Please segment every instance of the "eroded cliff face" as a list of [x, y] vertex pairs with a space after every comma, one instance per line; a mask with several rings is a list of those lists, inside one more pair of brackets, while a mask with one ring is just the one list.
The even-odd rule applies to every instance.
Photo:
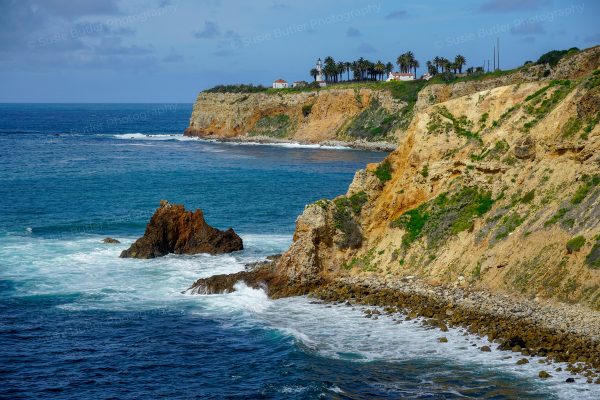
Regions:
[[[364, 89], [330, 89], [310, 92], [288, 93], [200, 93], [194, 106], [189, 127], [185, 130], [185, 135], [209, 138], [264, 137], [314, 143], [330, 140], [352, 141], [356, 140], [395, 141], [394, 130], [400, 125], [407, 124], [409, 116], [402, 113], [406, 103], [392, 97], [389, 91]], [[361, 126], [353, 127], [352, 122]]]
[[347, 194], [332, 201], [322, 200], [308, 206], [298, 220], [293, 244], [277, 263], [274, 271], [293, 285], [304, 282], [329, 281], [342, 277], [373, 274], [393, 280], [408, 276], [417, 277], [433, 285], [448, 284], [584, 304], [600, 309], [600, 110], [600, 48], [593, 48], [562, 61], [542, 78], [523, 79], [509, 78], [492, 83], [441, 85], [421, 91], [416, 113], [408, 129], [400, 135], [398, 148], [382, 163], [357, 172]]

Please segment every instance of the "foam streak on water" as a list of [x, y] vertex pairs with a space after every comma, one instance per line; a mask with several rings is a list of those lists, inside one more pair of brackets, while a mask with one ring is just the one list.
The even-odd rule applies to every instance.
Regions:
[[[230, 273], [243, 270], [245, 263], [263, 259], [264, 255], [285, 250], [291, 239], [285, 235], [254, 235], [243, 235], [247, 250], [235, 254], [214, 256], [207, 255], [185, 256], [173, 255], [151, 260], [119, 259], [118, 254], [132, 242], [132, 238], [121, 237], [122, 245], [103, 245], [99, 236], [79, 237], [69, 241], [31, 237], [7, 237], [8, 243], [1, 248], [0, 256], [12, 269], [3, 270], [3, 278], [19, 281], [21, 296], [76, 296], [70, 301], [55, 306], [66, 313], [98, 310], [148, 312], [178, 309], [204, 319], [214, 319], [223, 328], [242, 332], [267, 327], [286, 337], [293, 338], [304, 351], [328, 359], [354, 363], [392, 363], [403, 366], [438, 366], [420, 377], [428, 381], [419, 383], [425, 392], [437, 392], [441, 382], [452, 380], [458, 375], [466, 377], [480, 376], [481, 385], [494, 385], [496, 376], [528, 382], [529, 389], [545, 393], [555, 392], [560, 398], [597, 398], [600, 392], [592, 385], [584, 384], [582, 379], [571, 385], [563, 384], [568, 374], [554, 372], [547, 366], [540, 366], [535, 357], [525, 366], [514, 365], [521, 356], [497, 351], [485, 353], [477, 349], [488, 341], [465, 334], [461, 329], [452, 329], [444, 333], [424, 327], [417, 322], [382, 316], [377, 320], [366, 319], [359, 307], [324, 304], [302, 297], [273, 301], [268, 299], [264, 291], [238, 283], [234, 293], [204, 296], [181, 293], [196, 279], [219, 273]], [[397, 392], [403, 390], [405, 382], [392, 380], [380, 384], [379, 390]], [[536, 379], [537, 373], [542, 368], [552, 372], [553, 377], [542, 384]], [[87, 323], [78, 332], [97, 329], [96, 325]], [[300, 388], [284, 387], [283, 392], [303, 392]], [[436, 342], [440, 336], [446, 336], [450, 342], [443, 344]], [[475, 390], [472, 383], [461, 390]], [[451, 369], [439, 368], [444, 365], [452, 365]], [[335, 386], [337, 391], [349, 390]], [[551, 369], [564, 366], [554, 364]]]
[[[484, 342], [453, 330], [444, 334], [450, 342], [442, 345], [435, 340], [443, 334], [408, 321], [397, 324], [389, 318], [366, 319], [359, 308], [313, 303], [305, 297], [269, 300], [264, 292], [238, 284], [234, 293], [205, 296], [184, 293], [197, 278], [240, 271], [246, 264], [286, 250], [291, 241], [295, 220], [309, 202], [344, 194], [356, 170], [384, 158], [385, 154], [358, 150], [344, 151], [293, 144], [266, 146], [213, 143], [170, 133], [184, 131], [193, 105], [178, 105], [159, 115], [152, 113], [156, 105], [132, 104], [26, 104], [22, 105], [0, 104], [0, 308], [0, 398], [41, 398], [64, 399], [95, 398], [263, 398], [286, 399], [342, 398], [599, 398], [597, 386], [559, 384], [566, 376], [534, 363], [516, 368], [513, 353], [482, 353], [474, 348]], [[160, 199], [204, 210], [208, 223], [222, 229], [232, 226], [243, 238], [245, 250], [227, 255], [172, 255], [150, 260], [120, 259], [118, 254], [140, 236]], [[542, 367], [555, 377], [543, 383], [535, 376]], [[100, 242], [107, 235], [122, 241], [113, 246]], [[142, 120], [133, 116], [152, 116]]]
[[341, 150], [352, 150], [350, 146], [336, 145], [314, 144], [301, 143], [292, 141], [268, 142], [261, 142], [248, 140], [240, 141], [220, 141], [212, 139], [204, 139], [196, 137], [185, 136], [181, 134], [153, 134], [131, 133], [127, 133], [123, 134], [115, 134], [114, 137], [121, 140], [136, 140], [159, 141], [166, 141], [170, 140], [183, 141], [201, 141], [211, 143], [220, 143], [233, 146], [270, 146], [286, 148]]

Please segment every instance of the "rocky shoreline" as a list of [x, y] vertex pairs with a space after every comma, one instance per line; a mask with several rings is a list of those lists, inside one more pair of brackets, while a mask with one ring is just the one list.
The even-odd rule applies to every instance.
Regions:
[[[433, 286], [412, 278], [388, 279], [377, 276], [355, 276], [339, 278], [310, 291], [309, 295], [327, 301], [383, 307], [385, 312], [398, 313], [406, 319], [425, 318], [425, 323], [445, 331], [450, 327], [459, 326], [466, 327], [470, 333], [485, 337], [497, 344], [496, 349], [521, 353], [524, 357], [535, 356], [546, 357], [548, 366], [552, 361], [568, 363], [567, 371], [584, 376], [588, 383], [600, 384], [600, 314], [580, 305], [554, 304], [538, 299], [530, 300], [517, 298], [513, 295], [502, 295], [459, 287]], [[480, 351], [491, 351], [495, 349], [483, 345]], [[529, 363], [526, 358], [519, 363]]]
[[254, 144], [269, 145], [283, 145], [287, 144], [292, 145], [316, 146], [326, 148], [349, 148], [359, 150], [387, 152], [394, 151], [397, 147], [396, 143], [384, 142], [354, 141], [350, 142], [335, 140], [328, 140], [316, 143], [305, 141], [293, 141], [284, 139], [280, 139], [266, 136], [239, 136], [227, 138], [225, 137], [216, 137], [206, 136], [198, 139], [212, 142], [223, 143]]
[[[507, 294], [498, 294], [456, 286], [434, 286], [411, 277], [393, 278], [369, 274], [338, 277], [334, 280], [292, 285], [273, 272], [280, 256], [274, 256], [266, 261], [247, 265], [246, 270], [235, 274], [214, 276], [198, 280], [187, 290], [194, 294], [226, 293], [235, 290], [234, 285], [241, 280], [251, 287], [265, 289], [271, 298], [305, 295], [329, 302], [378, 307], [383, 311], [366, 309], [366, 317], [377, 318], [377, 314], [383, 312], [408, 320], [422, 317], [425, 324], [445, 332], [450, 327], [465, 327], [472, 334], [487, 338], [498, 346], [481, 346], [480, 351], [492, 351], [499, 350], [520, 353], [523, 357], [517, 363], [528, 364], [531, 356], [545, 357], [544, 365], [540, 365], [540, 377], [544, 378], [555, 370], [550, 368], [554, 362], [568, 363], [567, 370], [573, 374], [583, 376], [588, 383], [600, 384], [600, 313], [579, 305], [553, 303], [540, 299], [530, 300]], [[439, 342], [448, 341], [444, 336]]]

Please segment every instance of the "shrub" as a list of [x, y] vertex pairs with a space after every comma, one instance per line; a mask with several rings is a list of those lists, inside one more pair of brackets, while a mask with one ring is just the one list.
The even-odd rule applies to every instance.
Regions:
[[209, 93], [251, 93], [264, 92], [269, 89], [261, 85], [245, 84], [234, 84], [232, 85], [218, 85], [212, 88], [204, 90], [204, 92]]
[[354, 194], [349, 198], [351, 207], [353, 212], [356, 214], [360, 214], [362, 208], [367, 201], [368, 199], [367, 195], [364, 190]]
[[373, 100], [370, 105], [355, 117], [350, 123], [341, 133], [347, 136], [375, 141], [384, 139], [404, 122], [405, 116], [397, 114], [392, 114], [382, 107], [377, 100]]
[[571, 201], [572, 204], [578, 204], [582, 202], [592, 189], [600, 183], [600, 175], [595, 175], [592, 177], [585, 175], [583, 178], [583, 183], [578, 189], [574, 195]]
[[596, 237], [596, 242], [592, 248], [590, 252], [586, 257], [586, 261], [589, 267], [593, 269], [600, 269], [600, 236]]
[[340, 241], [336, 242], [336, 245], [340, 248], [358, 248], [362, 243], [362, 234], [359, 226], [352, 215], [353, 209], [351, 200], [345, 197], [341, 197], [334, 201], [335, 207], [333, 215], [334, 228], [342, 232], [342, 237]]
[[501, 240], [509, 236], [510, 232], [511, 233], [525, 221], [525, 217], [522, 216], [515, 212], [511, 214], [504, 217], [500, 223], [498, 230], [495, 237], [497, 240]]
[[413, 242], [421, 237], [423, 229], [426, 223], [429, 218], [429, 214], [420, 207], [409, 211], [400, 216], [399, 218], [392, 222], [392, 227], [400, 227], [404, 229], [405, 233], [402, 239], [402, 243], [405, 247], [409, 247]]
[[525, 194], [521, 199], [521, 202], [524, 203], [529, 203], [534, 199], [535, 195], [535, 189], [533, 189]]
[[482, 216], [492, 208], [494, 201], [489, 193], [474, 187], [465, 187], [451, 194], [444, 193], [414, 209], [405, 213], [391, 223], [391, 227], [400, 227], [406, 231], [403, 237], [402, 243], [406, 248], [423, 236], [427, 237], [429, 246], [435, 246], [450, 236], [472, 228], [475, 219]]
[[583, 236], [579, 235], [579, 236], [574, 237], [566, 243], [566, 247], [568, 252], [570, 253], [579, 251], [584, 245], [586, 241], [586, 240]]
[[392, 179], [392, 172], [391, 163], [387, 160], [383, 160], [385, 161], [381, 162], [373, 173], [377, 176], [382, 183], [384, 183]]
[[579, 48], [574, 47], [567, 50], [553, 50], [544, 54], [537, 60], [536, 64], [544, 64], [549, 63], [552, 67], [556, 66], [561, 59], [568, 54], [573, 54], [579, 52]]
[[312, 110], [313, 104], [307, 104], [302, 107], [302, 113], [304, 117], [306, 117], [310, 114]]
[[249, 133], [253, 136], [262, 135], [280, 138], [285, 137], [287, 134], [291, 125], [290, 116], [283, 114], [279, 114], [271, 116], [263, 116], [255, 125]]
[[552, 225], [560, 220], [569, 210], [570, 209], [564, 208], [560, 208], [555, 214], [554, 216], [553, 216], [547, 221], [544, 224], [545, 227]]
[[562, 137], [567, 138], [569, 138], [575, 135], [579, 131], [582, 126], [583, 122], [581, 118], [575, 117], [571, 117], [565, 124], [562, 129]]

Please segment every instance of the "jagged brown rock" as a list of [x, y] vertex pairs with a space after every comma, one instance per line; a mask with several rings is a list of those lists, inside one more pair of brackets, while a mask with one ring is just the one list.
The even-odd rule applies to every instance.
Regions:
[[148, 259], [163, 256], [170, 253], [183, 254], [191, 254], [204, 253], [215, 254], [228, 253], [244, 249], [242, 239], [230, 228], [224, 232], [208, 225], [205, 220], [202, 211], [198, 209], [194, 212], [186, 211], [183, 205], [170, 204], [167, 200], [161, 200], [160, 206], [156, 211], [148, 224], [144, 235], [131, 245], [129, 249], [122, 251], [120, 258], [135, 258]]

